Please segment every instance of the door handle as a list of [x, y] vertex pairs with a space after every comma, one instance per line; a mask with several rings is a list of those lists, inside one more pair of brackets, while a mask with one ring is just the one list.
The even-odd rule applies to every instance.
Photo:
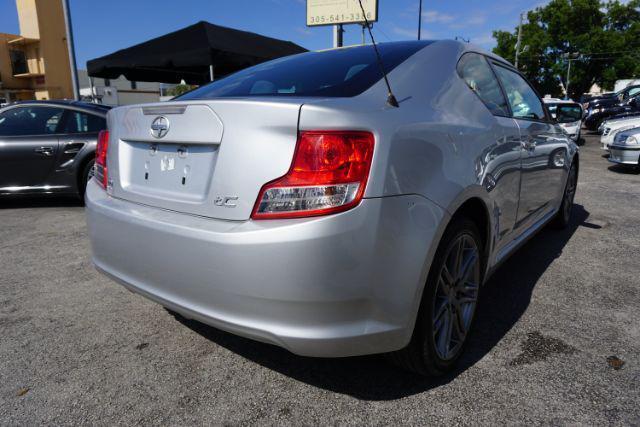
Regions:
[[53, 147], [47, 146], [44, 146], [36, 148], [35, 147], [34, 151], [39, 154], [46, 155], [44, 156], [49, 156], [53, 155]]

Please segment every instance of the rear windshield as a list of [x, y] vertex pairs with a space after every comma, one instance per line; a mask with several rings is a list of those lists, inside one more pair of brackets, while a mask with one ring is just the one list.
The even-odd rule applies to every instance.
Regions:
[[[207, 99], [225, 97], [289, 96], [304, 97], [351, 97], [360, 94], [378, 82], [382, 77], [373, 46], [368, 45], [320, 52], [310, 52], [269, 61], [233, 74], [176, 98], [176, 100], [184, 100]], [[419, 50], [431, 43], [427, 41], [413, 42], [382, 43], [378, 46], [385, 69], [388, 73]]]

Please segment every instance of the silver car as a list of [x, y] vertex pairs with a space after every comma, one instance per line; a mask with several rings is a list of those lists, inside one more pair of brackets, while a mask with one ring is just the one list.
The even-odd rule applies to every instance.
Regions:
[[609, 146], [610, 152], [608, 159], [611, 162], [615, 163], [640, 167], [640, 127], [629, 129], [616, 134], [613, 144]]
[[115, 108], [108, 115], [108, 130], [99, 143], [95, 177], [86, 190], [87, 216], [94, 262], [98, 269], [130, 289], [178, 313], [232, 333], [281, 346], [299, 355], [334, 357], [390, 352], [398, 363], [421, 374], [438, 375], [451, 369], [461, 354], [471, 328], [481, 287], [497, 266], [549, 221], [561, 227], [569, 223], [578, 174], [578, 149], [548, 113], [536, 92], [508, 62], [471, 45], [452, 41], [384, 43], [378, 47], [398, 107], [393, 106], [372, 45], [301, 54], [258, 65], [195, 90], [170, 103]]

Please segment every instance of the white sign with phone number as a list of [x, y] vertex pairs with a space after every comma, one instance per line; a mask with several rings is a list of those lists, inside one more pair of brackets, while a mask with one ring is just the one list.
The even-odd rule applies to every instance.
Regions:
[[[307, 26], [313, 26], [345, 24], [365, 23], [360, 5], [358, 0], [307, 0]], [[362, 0], [362, 7], [364, 8], [366, 19], [370, 22], [376, 22], [378, 19], [378, 0]]]

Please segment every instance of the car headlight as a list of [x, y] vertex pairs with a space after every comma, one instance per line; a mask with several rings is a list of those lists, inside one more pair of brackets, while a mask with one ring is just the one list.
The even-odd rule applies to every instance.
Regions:
[[626, 145], [640, 145], [640, 139], [636, 136], [630, 136], [626, 139], [625, 144]]
[[623, 134], [624, 133], [620, 133], [615, 136], [614, 140], [614, 144], [617, 145], [640, 145], [640, 137], [637, 135], [628, 136]]

